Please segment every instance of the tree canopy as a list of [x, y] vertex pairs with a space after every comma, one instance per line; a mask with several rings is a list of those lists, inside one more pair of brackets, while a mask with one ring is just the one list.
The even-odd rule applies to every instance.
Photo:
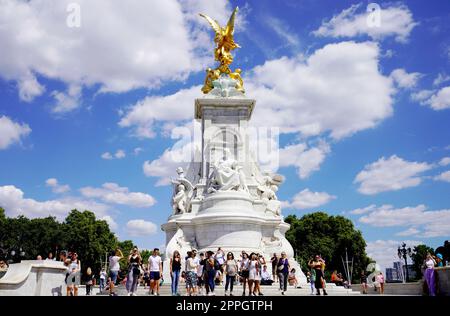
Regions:
[[353, 277], [358, 279], [361, 271], [365, 270], [371, 260], [367, 255], [365, 249], [366, 243], [360, 230], [356, 230], [352, 222], [348, 219], [342, 216], [331, 216], [323, 212], [315, 212], [317, 213], [308, 214], [298, 218], [294, 215], [289, 215], [284, 220], [291, 225], [290, 229], [286, 232], [286, 237], [290, 242], [294, 248], [297, 259], [305, 271], [308, 270], [308, 262], [314, 255], [319, 254], [326, 260], [326, 275], [328, 275], [334, 270], [344, 273], [343, 260], [345, 260], [346, 249], [350, 261], [353, 257]]
[[[125, 257], [129, 254], [130, 250], [134, 246], [132, 241], [128, 240], [119, 242], [115, 235], [110, 229], [106, 221], [97, 219], [94, 213], [90, 211], [84, 211], [72, 210], [68, 215], [63, 222], [58, 222], [55, 217], [38, 218], [30, 219], [23, 216], [19, 216], [15, 218], [6, 217], [4, 209], [0, 208], [0, 247], [5, 252], [0, 255], [16, 261], [21, 259], [30, 260], [35, 259], [39, 254], [45, 259], [50, 251], [54, 256], [62, 250], [77, 252], [82, 264], [83, 273], [89, 266], [97, 276], [108, 255], [117, 248], [121, 248]], [[24, 252], [24, 257], [18, 256], [21, 248]], [[122, 268], [126, 268], [126, 258], [121, 264]], [[15, 250], [16, 254], [13, 258], [11, 255], [11, 250]]]

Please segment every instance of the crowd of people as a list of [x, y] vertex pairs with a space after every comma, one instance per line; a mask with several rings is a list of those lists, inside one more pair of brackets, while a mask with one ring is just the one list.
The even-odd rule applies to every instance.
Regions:
[[[262, 286], [271, 285], [275, 282], [279, 282], [279, 290], [283, 296], [288, 289], [288, 285], [294, 288], [300, 287], [296, 275], [296, 270], [291, 267], [285, 252], [280, 255], [274, 253], [270, 259], [271, 273], [269, 272], [266, 260], [262, 254], [254, 252], [250, 254], [243, 250], [237, 259], [232, 251], [227, 253], [220, 247], [215, 251], [198, 252], [195, 248], [187, 252], [187, 256], [183, 258], [179, 252], [175, 250], [169, 262], [169, 269], [171, 280], [171, 293], [175, 296], [182, 295], [195, 296], [199, 295], [214, 296], [216, 286], [224, 286], [225, 296], [235, 296], [237, 286], [242, 288], [241, 296], [264, 296]], [[158, 248], [154, 248], [146, 263], [142, 258], [138, 248], [134, 247], [126, 257], [120, 249], [116, 249], [108, 258], [109, 270], [102, 268], [98, 276], [100, 293], [107, 293], [111, 296], [117, 295], [116, 286], [120, 282], [124, 285], [129, 296], [136, 296], [139, 284], [148, 290], [150, 295], [160, 296], [160, 287], [163, 283], [163, 262]], [[81, 274], [81, 262], [76, 252], [60, 251], [58, 260], [63, 262], [67, 268], [66, 276], [67, 296], [77, 296], [80, 284], [82, 280], [86, 287], [86, 295], [91, 295], [93, 286], [96, 285], [96, 279], [90, 266]], [[322, 295], [328, 295], [326, 291], [325, 270], [325, 261], [321, 256], [317, 255], [308, 262], [309, 270], [306, 275], [311, 287], [311, 294]], [[335, 270], [331, 276], [331, 281], [337, 285], [348, 286], [342, 275]], [[121, 271], [120, 261], [127, 261], [126, 271]], [[50, 252], [45, 260], [57, 260]], [[39, 255], [36, 260], [44, 260]], [[122, 275], [121, 280], [118, 275]], [[184, 290], [180, 290], [184, 286]]]
[[[224, 286], [225, 296], [235, 296], [236, 286], [242, 287], [242, 296], [263, 296], [262, 286], [271, 285], [275, 282], [279, 282], [279, 290], [283, 296], [290, 285], [294, 288], [300, 287], [296, 275], [296, 270], [290, 266], [286, 253], [282, 252], [280, 257], [275, 252], [267, 263], [262, 254], [254, 252], [249, 254], [245, 251], [241, 252], [237, 259], [232, 251], [227, 253], [220, 247], [215, 251], [198, 252], [195, 248], [187, 252], [187, 256], [183, 258], [179, 252], [175, 250], [169, 262], [169, 269], [171, 280], [171, 293], [175, 296], [184, 294], [189, 296], [206, 295], [214, 297], [216, 286]], [[117, 295], [115, 289], [119, 281], [123, 284], [129, 296], [136, 296], [139, 284], [148, 290], [150, 295], [160, 295], [160, 287], [163, 283], [163, 262], [158, 248], [154, 248], [146, 263], [142, 258], [138, 248], [134, 247], [126, 258], [120, 249], [113, 251], [108, 258], [109, 268], [102, 268], [97, 279], [89, 266], [82, 274], [80, 258], [76, 252], [60, 251], [57, 258], [50, 251], [44, 260], [40, 254], [35, 258], [39, 260], [62, 261], [67, 269], [65, 277], [67, 296], [77, 296], [81, 282], [85, 283], [86, 295], [91, 295], [93, 287], [99, 279], [99, 293], [108, 293], [112, 296]], [[308, 261], [307, 281], [310, 285], [312, 295], [327, 295], [325, 275], [325, 261], [320, 255], [316, 255]], [[434, 255], [428, 252], [422, 266], [425, 295], [433, 296], [437, 294], [437, 277], [434, 268], [444, 265], [443, 255], [439, 254]], [[384, 295], [385, 281], [383, 273], [379, 271], [370, 275], [371, 279], [369, 283], [366, 271], [362, 271], [360, 275], [361, 290], [363, 294], [367, 294], [370, 282], [376, 291]], [[335, 269], [331, 274], [330, 281], [338, 286], [349, 288], [351, 284]], [[4, 260], [0, 260], [0, 273], [5, 274], [8, 268], [8, 263]], [[127, 263], [126, 271], [122, 271], [120, 264], [125, 259]], [[184, 293], [179, 292], [184, 283]], [[268, 268], [269, 263], [271, 267], [271, 274]]]
[[242, 286], [242, 296], [262, 296], [263, 294], [261, 286], [270, 285], [278, 278], [282, 295], [286, 292], [288, 283], [296, 287], [298, 283], [295, 274], [295, 270], [290, 270], [289, 262], [286, 256], [286, 253], [282, 252], [279, 258], [275, 253], [271, 260], [272, 267], [275, 272], [271, 275], [268, 270], [265, 258], [259, 253], [249, 253], [242, 251], [237, 259], [232, 252], [225, 253], [224, 249], [218, 248], [216, 252], [210, 251], [202, 252], [198, 253], [196, 249], [189, 251], [183, 261], [179, 252], [175, 251], [170, 259], [171, 291], [173, 295], [181, 295], [180, 290], [180, 283], [184, 283], [186, 294], [190, 296], [203, 295], [214, 296], [215, 292], [216, 286], [224, 286], [226, 296], [234, 296], [235, 290], [235, 286]]
[[[280, 256], [273, 254], [271, 261], [273, 273], [269, 273], [265, 259], [261, 254], [242, 251], [237, 259], [232, 252], [225, 253], [224, 249], [218, 248], [216, 252], [211, 251], [199, 252], [195, 249], [187, 252], [187, 256], [183, 258], [179, 252], [175, 250], [169, 262], [169, 269], [171, 280], [171, 293], [175, 296], [182, 295], [195, 296], [199, 295], [214, 296], [216, 286], [224, 286], [226, 296], [235, 296], [236, 286], [242, 287], [242, 296], [263, 296], [261, 285], [271, 285], [278, 279], [281, 294], [284, 295], [288, 288], [288, 284], [294, 287], [298, 287], [298, 281], [295, 275], [295, 269], [291, 269], [286, 255], [283, 251]], [[155, 248], [147, 262], [143, 262], [139, 251], [136, 246], [127, 257], [128, 266], [126, 276], [123, 281], [129, 296], [136, 296], [138, 285], [142, 285], [146, 290], [147, 286], [150, 295], [160, 295], [160, 286], [163, 282], [163, 263], [159, 253], [159, 249]], [[104, 269], [100, 272], [100, 291], [109, 291], [109, 295], [116, 295], [114, 288], [117, 283], [117, 278], [120, 268], [119, 262], [124, 256], [118, 248], [109, 258], [110, 273], [109, 277]]]

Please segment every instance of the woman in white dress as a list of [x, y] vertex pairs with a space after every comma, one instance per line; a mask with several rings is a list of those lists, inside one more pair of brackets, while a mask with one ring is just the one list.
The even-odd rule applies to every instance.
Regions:
[[252, 253], [250, 256], [249, 271], [249, 277], [248, 281], [249, 285], [249, 296], [255, 296], [256, 285], [259, 280], [260, 280], [259, 271], [259, 261], [256, 254]]
[[257, 270], [258, 272], [255, 278], [254, 283], [254, 288], [253, 293], [256, 297], [256, 295], [263, 296], [263, 294], [261, 291], [261, 286], [260, 288], [261, 282], [261, 276], [262, 268], [266, 263], [265, 259], [264, 258], [261, 254], [256, 254], [257, 262]]

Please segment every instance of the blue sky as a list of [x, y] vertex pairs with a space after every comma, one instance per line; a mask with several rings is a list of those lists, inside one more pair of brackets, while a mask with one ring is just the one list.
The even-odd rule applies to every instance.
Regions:
[[[170, 214], [171, 187], [167, 183], [178, 163], [170, 160], [173, 145], [180, 141], [177, 131], [192, 131], [194, 98], [200, 97], [205, 68], [214, 65], [212, 54], [212, 31], [196, 13], [203, 12], [225, 23], [233, 7], [239, 6], [235, 38], [242, 48], [235, 51], [233, 67], [242, 68], [247, 95], [257, 100], [252, 125], [280, 128], [279, 151], [272, 153], [279, 163], [278, 171], [287, 178], [277, 194], [284, 204], [283, 214], [303, 214], [318, 210], [348, 216], [362, 232], [368, 243], [368, 252], [384, 266], [393, 261], [398, 244], [405, 239], [411, 246], [421, 242], [437, 247], [450, 237], [450, 26], [450, 3], [443, 1], [378, 2], [382, 11], [375, 11], [368, 23], [367, 2], [345, 1], [131, 1], [126, 7], [118, 1], [108, 5], [106, 1], [36, 1], [0, 0], [0, 203], [11, 217], [22, 213], [31, 217], [53, 215], [62, 219], [72, 207], [92, 209], [100, 217], [108, 220], [121, 239], [133, 239], [143, 248], [164, 245], [165, 238], [159, 227]], [[79, 9], [80, 25], [70, 19]], [[78, 4], [75, 10], [67, 7], [70, 2]]]

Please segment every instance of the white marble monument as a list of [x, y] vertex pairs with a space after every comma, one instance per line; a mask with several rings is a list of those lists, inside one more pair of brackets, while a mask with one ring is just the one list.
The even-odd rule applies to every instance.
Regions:
[[201, 152], [196, 153], [186, 172], [181, 168], [177, 169], [178, 177], [173, 182], [172, 214], [162, 228], [166, 234], [166, 258], [164, 264], [166, 280], [170, 280], [168, 275], [170, 258], [175, 250], [179, 251], [184, 259], [186, 252], [194, 248], [200, 251], [216, 251], [219, 246], [226, 252], [232, 251], [237, 259], [242, 251], [260, 253], [266, 258], [268, 270], [272, 270], [270, 260], [273, 253], [286, 252], [292, 267], [296, 268], [299, 283], [306, 283], [306, 279], [294, 258], [293, 248], [284, 236], [290, 226], [283, 221], [280, 202], [277, 198], [276, 193], [284, 178], [280, 175], [261, 171], [253, 154], [249, 148], [250, 142], [248, 124], [255, 106], [255, 100], [246, 98], [240, 69], [231, 70], [229, 66], [233, 62], [232, 50], [240, 47], [233, 39], [235, 16], [238, 10], [236, 7], [225, 27], [221, 27], [216, 20], [201, 14], [212, 27], [215, 33], [214, 41], [216, 45], [214, 50], [215, 58], [220, 64], [216, 69], [207, 69], [203, 89], [204, 97], [195, 100], [195, 119], [201, 122]]
[[[277, 198], [276, 193], [284, 178], [280, 175], [262, 172], [249, 149], [249, 138], [247, 127], [255, 106], [255, 100], [247, 99], [244, 94], [233, 88], [233, 79], [225, 77], [214, 83], [216, 87], [203, 98], [195, 99], [195, 118], [201, 121], [202, 139], [202, 153], [193, 161], [185, 172], [181, 167], [177, 169], [178, 176], [173, 182], [172, 214], [162, 228], [166, 234], [166, 261], [164, 265], [166, 270], [174, 250], [178, 250], [184, 257], [188, 251], [194, 248], [200, 251], [216, 251], [219, 246], [226, 251], [232, 251], [238, 259], [242, 250], [261, 253], [266, 258], [268, 269], [271, 270], [270, 258], [273, 253], [280, 255], [283, 250], [291, 261], [291, 266], [296, 268], [300, 282], [305, 283], [306, 279], [293, 258], [294, 254], [293, 248], [285, 237], [285, 233], [290, 227], [282, 219], [280, 202]], [[170, 280], [166, 271], [166, 278]]]

